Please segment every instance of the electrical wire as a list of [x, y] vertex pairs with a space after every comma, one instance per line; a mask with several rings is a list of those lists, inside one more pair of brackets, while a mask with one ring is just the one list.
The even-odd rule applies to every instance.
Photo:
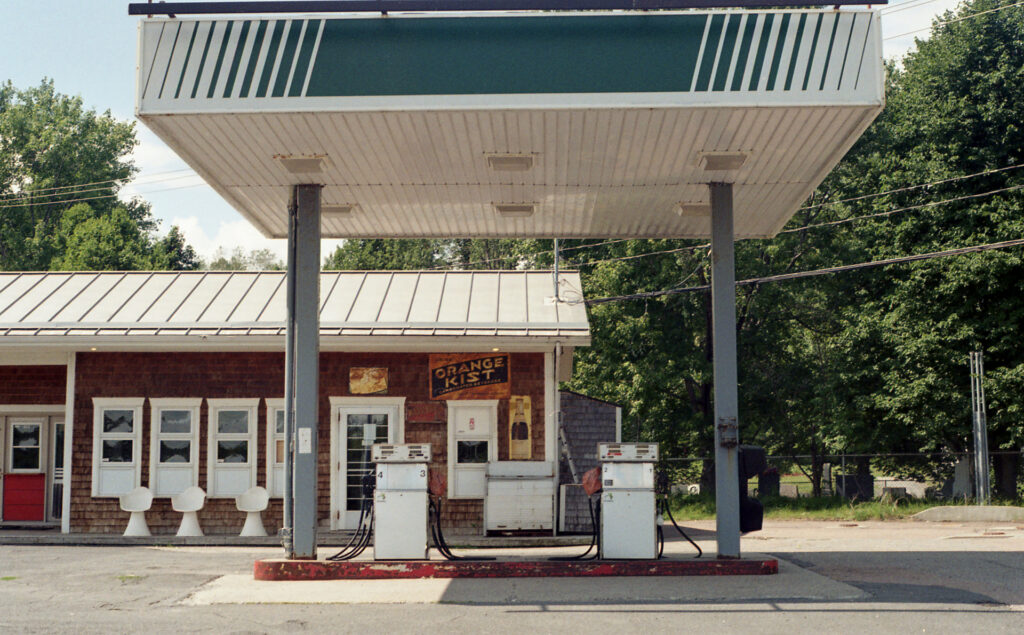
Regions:
[[[111, 179], [100, 181], [86, 183], [35, 189], [30, 192], [34, 193], [38, 193], [58, 190], [73, 189], [105, 184], [115, 184], [129, 179], [130, 177], [119, 179]], [[182, 172], [187, 172], [196, 173], [190, 168], [185, 168], [181, 169], [161, 172], [157, 172], [147, 175], [141, 175], [132, 181], [135, 182], [145, 179], [152, 179], [163, 180], [163, 175], [170, 174], [176, 174]], [[16, 193], [14, 196], [20, 194]]]
[[[960, 201], [974, 199], [1024, 189], [1024, 185], [1017, 185], [980, 193], [965, 195], [947, 199], [893, 209], [882, 212], [813, 224], [782, 230], [779, 234], [794, 233], [816, 228], [841, 225], [857, 221], [890, 216], [898, 213], [937, 206]], [[709, 243], [696, 246], [663, 250], [628, 256], [616, 257], [593, 261], [570, 263], [574, 267], [580, 268], [590, 265], [623, 260], [629, 260], [651, 256], [688, 251], [695, 251], [699, 249], [711, 247]]]
[[[485, 264], [493, 262], [505, 261], [511, 259], [547, 254], [551, 250], [543, 250], [541, 251], [512, 255], [462, 263], [458, 263], [459, 266], [466, 267], [479, 264]], [[629, 238], [621, 238], [608, 240], [597, 243], [565, 247], [560, 247], [558, 252], [563, 253], [569, 251], [591, 248], [622, 242], [635, 239]], [[451, 269], [451, 266], [446, 264], [429, 268], [428, 270]]]
[[[940, 185], [1017, 169], [1024, 168], [1024, 162], [977, 172], [873, 193], [810, 205], [798, 208], [798, 212], [829, 206], [858, 201]], [[1013, 186], [1006, 188], [918, 205], [905, 207], [874, 214], [814, 224], [783, 230], [779, 233], [792, 233], [818, 227], [844, 224], [855, 221], [887, 216], [900, 212], [929, 207], [952, 202], [1017, 190], [1024, 186]], [[678, 248], [591, 261], [571, 262], [567, 264], [573, 267], [582, 267], [622, 260], [629, 260], [658, 255], [705, 248], [710, 245], [705, 244], [697, 246]], [[548, 253], [548, 250], [468, 262], [461, 265], [468, 266], [508, 260], [512, 258], [533, 256]], [[613, 239], [597, 243], [559, 248], [561, 253], [613, 244], [636, 239]], [[440, 265], [429, 270], [446, 269], [449, 265]]]
[[792, 233], [820, 227], [835, 226], [861, 220], [891, 216], [897, 213], [936, 206], [944, 204], [977, 198], [1024, 189], [1024, 185], [1017, 185], [980, 193], [960, 196], [948, 199], [899, 208], [882, 212], [813, 224], [782, 230], [779, 234]]
[[905, 187], [852, 197], [805, 206], [797, 209], [798, 212], [828, 206], [868, 199], [895, 193], [899, 193], [932, 186], [998, 173], [1015, 169], [1024, 168], [1024, 163], [1016, 164], [999, 168], [990, 169], [970, 174], [953, 177]]
[[[52, 201], [39, 203], [38, 205], [54, 205], [75, 203], [93, 200], [106, 199], [118, 197], [120, 193], [113, 193], [111, 194], [67, 200]], [[148, 195], [162, 192], [193, 188], [194, 187], [200, 187], [207, 184], [204, 182], [167, 188], [163, 188], [139, 192], [138, 195]], [[34, 206], [36, 203], [26, 204], [0, 205], [0, 210], [11, 208]]]
[[[743, 286], [831, 274], [861, 269], [953, 256], [986, 251], [1010, 248], [1024, 245], [1024, 239], [1012, 240], [913, 255], [812, 270], [745, 279], [735, 282], [736, 286]], [[677, 288], [619, 296], [613, 296], [583, 300], [583, 304], [594, 305], [626, 300], [645, 299], [696, 291], [705, 291], [711, 288], [710, 284], [683, 288]]]
[[[106, 191], [110, 190], [113, 185], [100, 186], [64, 192], [36, 195], [35, 191], [16, 198], [0, 199], [0, 203], [4, 203], [3, 207], [14, 207], [47, 203], [61, 203], [65, 200], [45, 200], [59, 197], [76, 196], [93, 192]], [[188, 178], [199, 178], [195, 173], [142, 183], [135, 183], [127, 184], [121, 187], [134, 186], [144, 186]], [[111, 195], [120, 193], [116, 192]]]
[[891, 4], [879, 10], [879, 12], [883, 17], [898, 12], [909, 9], [918, 8], [937, 1], [939, 0], [909, 0], [911, 1], [895, 4]]
[[685, 252], [691, 252], [710, 247], [709, 243], [699, 245], [683, 247], [631, 255], [627, 256], [615, 257], [591, 261], [586, 261], [575, 263], [568, 263], [574, 266], [579, 267], [594, 265], [608, 262], [632, 260], [657, 255]]
[[978, 17], [988, 14], [1019, 6], [1024, 5], [1024, 1], [1013, 4], [1003, 6], [949, 20], [936, 22], [929, 26], [916, 29], [895, 35], [883, 37], [883, 41], [895, 39], [920, 32]]

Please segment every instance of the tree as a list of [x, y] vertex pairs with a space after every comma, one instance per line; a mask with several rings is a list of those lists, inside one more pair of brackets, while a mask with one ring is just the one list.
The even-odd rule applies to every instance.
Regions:
[[84, 107], [81, 99], [56, 93], [52, 81], [44, 80], [39, 86], [19, 91], [9, 82], [0, 86], [0, 270], [44, 270], [54, 268], [195, 268], [196, 256], [175, 227], [161, 240], [153, 235], [157, 225], [146, 202], [137, 199], [121, 201], [117, 193], [138, 172], [130, 156], [137, 143], [133, 124], [116, 120], [108, 111], [101, 115]]
[[254, 249], [247, 253], [240, 247], [236, 247], [229, 256], [225, 252], [223, 248], [218, 248], [214, 255], [214, 259], [204, 265], [207, 270], [241, 271], [262, 271], [266, 270], [275, 271], [285, 270], [285, 266], [270, 249]]
[[[1019, 335], [1024, 326], [1024, 308], [1017, 284], [1024, 274], [1024, 262], [1019, 251], [993, 251], [905, 265], [866, 276], [872, 290], [858, 294], [857, 326], [851, 324], [847, 334], [876, 355], [860, 362], [880, 379], [863, 404], [878, 416], [872, 428], [889, 431], [886, 450], [963, 451], [970, 445], [968, 352], [985, 350], [991, 447], [1017, 450], [1024, 442], [1024, 424], [1021, 420], [1024, 356]], [[1022, 164], [1024, 154], [1024, 12], [1009, 8], [934, 27], [931, 39], [920, 42], [899, 66], [890, 65], [886, 110], [829, 180], [837, 198], [874, 191], [885, 191]], [[841, 207], [850, 216], [979, 194], [984, 195], [850, 225], [846, 240], [860, 244], [871, 259], [1012, 239], [1024, 233], [1024, 196], [1011, 189], [1024, 183], [1024, 171], [1012, 168], [926, 188], [911, 189]], [[996, 455], [997, 491], [1014, 497], [1019, 470], [1016, 455]], [[1007, 3], [994, 0], [974, 0], [943, 16], [942, 23], [997, 9]]]

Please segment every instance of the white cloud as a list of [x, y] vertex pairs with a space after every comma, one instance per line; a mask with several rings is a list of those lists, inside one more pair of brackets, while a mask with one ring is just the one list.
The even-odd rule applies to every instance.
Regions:
[[[204, 260], [211, 260], [219, 248], [229, 255], [235, 248], [240, 248], [246, 253], [259, 249], [270, 249], [283, 263], [286, 259], [287, 243], [286, 239], [270, 239], [265, 237], [248, 222], [244, 220], [221, 222], [213, 236], [208, 235], [196, 216], [174, 217], [165, 224], [165, 229], [176, 224], [188, 242]], [[343, 241], [335, 239], [321, 241], [321, 256], [326, 257]]]
[[961, 4], [961, 0], [905, 0], [901, 2], [893, 2], [880, 9], [882, 26], [883, 48], [886, 58], [903, 57], [914, 45], [915, 39], [927, 40], [930, 35], [929, 29], [933, 19], [942, 15], [945, 11], [954, 9]]

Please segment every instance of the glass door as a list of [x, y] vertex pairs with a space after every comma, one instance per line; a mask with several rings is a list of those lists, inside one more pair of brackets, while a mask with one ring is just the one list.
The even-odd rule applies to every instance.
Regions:
[[363, 490], [363, 478], [369, 474], [372, 478], [371, 447], [374, 443], [395, 443], [395, 430], [396, 408], [389, 406], [344, 406], [339, 409], [339, 421], [340, 457], [338, 466], [336, 499], [334, 507], [338, 512], [338, 529], [355, 529], [358, 525], [361, 507], [366, 499]]

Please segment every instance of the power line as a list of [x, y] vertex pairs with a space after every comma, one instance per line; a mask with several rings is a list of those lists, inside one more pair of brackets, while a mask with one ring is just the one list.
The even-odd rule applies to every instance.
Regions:
[[[545, 254], [550, 252], [550, 249], [522, 254], [511, 254], [506, 256], [455, 264], [465, 267], [473, 265], [490, 263]], [[622, 238], [620, 239], [611, 239], [597, 243], [565, 247], [560, 247], [558, 252], [563, 252], [591, 248], [608, 245], [635, 239], [629, 238]], [[452, 265], [440, 265], [427, 270], [435, 270], [448, 268]]]
[[[781, 230], [779, 234], [793, 233], [821, 227], [836, 226], [857, 221], [890, 216], [902, 212], [937, 206], [950, 203], [1024, 189], [1024, 185], [1017, 185], [990, 191], [893, 209], [882, 212]], [[706, 243], [700, 245], [675, 248], [625, 256], [614, 257], [597, 260], [567, 263], [572, 267], [579, 268], [611, 262], [624, 261], [667, 254], [698, 250], [711, 246]], [[1024, 167], [1024, 163], [1019, 165], [931, 183], [937, 184], [1010, 169], [1014, 167]], [[559, 250], [579, 249], [598, 246], [631, 239], [618, 239], [590, 245], [584, 245]], [[476, 264], [506, 260], [517, 256], [508, 256], [503, 258], [497, 258], [471, 263]], [[894, 191], [903, 191], [923, 187], [924, 185], [898, 189]], [[868, 195], [846, 200], [858, 200], [878, 195]], [[547, 251], [533, 254], [523, 254], [519, 257], [541, 254]]]
[[[42, 202], [37, 205], [51, 205], [75, 203], [93, 200], [106, 199], [118, 197], [119, 193], [110, 194], [66, 200]], [[141, 195], [147, 195], [155, 193], [184, 189], [206, 185], [206, 182], [198, 183], [147, 191], [138, 193]], [[27, 206], [24, 204], [13, 204], [11, 205], [0, 205], [0, 210]]]
[[793, 233], [819, 227], [834, 226], [856, 221], [889, 216], [902, 212], [931, 207], [1008, 192], [1024, 189], [1024, 185], [1016, 185], [980, 193], [961, 196], [948, 199], [899, 208], [882, 212], [808, 225], [800, 227], [782, 230], [779, 234]]
[[902, 187], [875, 193], [868, 194], [815, 204], [799, 208], [797, 211], [804, 211], [837, 204], [856, 201], [928, 187], [1002, 172], [1017, 169], [1024, 167], [1024, 163], [1019, 163], [1013, 165], [986, 170], [966, 175], [957, 176], [915, 185]]
[[[17, 203], [26, 200], [30, 204], [38, 202], [46, 202], [41, 199], [65, 196], [76, 196], [87, 193], [107, 190], [118, 184], [118, 180], [107, 181], [71, 186], [62, 186], [58, 188], [46, 188], [21, 192], [8, 198], [0, 198], [1, 203]], [[148, 185], [180, 179], [198, 177], [199, 175], [194, 173], [155, 178], [156, 174], [150, 176], [148, 181], [135, 180], [121, 185], [121, 187]], [[65, 189], [70, 191], [55, 192], [39, 194], [50, 189]], [[186, 170], [180, 170], [161, 174], [170, 174]]]
[[938, 21], [929, 26], [916, 29], [896, 35], [884, 37], [883, 40], [888, 40], [895, 39], [934, 28], [955, 23], [1011, 8], [1024, 5], [1024, 0], [1013, 4], [1003, 6], [945, 21]]
[[594, 265], [608, 262], [632, 260], [657, 255], [684, 252], [691, 252], [710, 247], [709, 243], [698, 245], [669, 249], [626, 256], [615, 257], [592, 261], [587, 261], [575, 263], [568, 263], [573, 266], [580, 267]]
[[[940, 251], [832, 267], [820, 269], [744, 279], [736, 282], [736, 286], [743, 286], [817, 276], [876, 267], [966, 254], [1015, 247], [1024, 245], [1024, 238], [1006, 241]], [[690, 287], [669, 289], [619, 296], [613, 296], [584, 300], [585, 305], [593, 305], [625, 300], [644, 299], [710, 289], [710, 284]]]
[[[1002, 193], [1024, 189], [1024, 185], [1018, 185], [980, 193], [967, 195], [889, 210], [882, 212], [803, 226], [780, 231], [779, 234], [793, 233], [821, 227], [835, 226], [857, 221], [890, 216], [902, 212], [925, 208]], [[571, 263], [573, 267], [581, 267], [614, 261], [629, 260], [651, 256], [688, 251], [693, 251], [711, 246], [708, 243], [695, 246], [662, 250], [640, 254], [602, 259], [601, 260]]]
[[891, 4], [879, 10], [879, 13], [884, 16], [894, 13], [909, 9], [918, 8], [937, 1], [938, 0], [909, 0], [911, 1], [895, 4]]

